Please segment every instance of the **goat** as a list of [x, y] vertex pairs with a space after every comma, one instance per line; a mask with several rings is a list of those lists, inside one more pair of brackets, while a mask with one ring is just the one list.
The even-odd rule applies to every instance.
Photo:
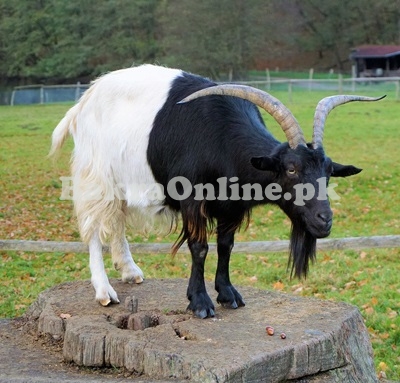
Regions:
[[[125, 235], [125, 224], [142, 225], [143, 219], [151, 220], [155, 217], [163, 217], [172, 228], [180, 212], [182, 219], [182, 232], [173, 247], [175, 253], [186, 240], [191, 253], [192, 265], [187, 291], [188, 307], [199, 319], [215, 316], [215, 307], [206, 290], [204, 279], [204, 266], [207, 253], [209, 235], [216, 230], [218, 259], [215, 284], [218, 295], [217, 300], [223, 307], [234, 308], [245, 305], [243, 298], [230, 282], [229, 265], [235, 231], [249, 220], [252, 208], [257, 205], [271, 203], [280, 207], [292, 221], [289, 263], [295, 276], [307, 275], [309, 261], [315, 259], [316, 239], [329, 236], [332, 224], [332, 213], [324, 188], [332, 177], [347, 177], [358, 173], [362, 170], [350, 165], [339, 165], [325, 155], [322, 144], [324, 124], [327, 115], [334, 107], [352, 101], [374, 101], [379, 99], [359, 96], [333, 96], [321, 100], [316, 109], [312, 143], [307, 144], [300, 126], [290, 111], [278, 100], [269, 94], [249, 86], [225, 84], [218, 85], [208, 79], [179, 70], [150, 65], [143, 65], [109, 73], [95, 80], [76, 105], [69, 110], [53, 132], [50, 155], [59, 150], [69, 134], [73, 137], [75, 146], [72, 158], [72, 172], [74, 183], [74, 204], [81, 237], [89, 245], [91, 278], [97, 301], [104, 306], [119, 302], [117, 294], [110, 284], [104, 268], [102, 252], [102, 244], [109, 240], [114, 267], [120, 271], [124, 282], [142, 283], [144, 277], [142, 271], [133, 260]], [[283, 129], [288, 142], [281, 143], [268, 131], [256, 104], [268, 112]], [[325, 198], [304, 197], [302, 203], [296, 204], [296, 185], [310, 185]], [[245, 185], [260, 185], [263, 191], [273, 185], [277, 185], [272, 196], [264, 195], [255, 199], [255, 190], [250, 189], [250, 197], [244, 195]], [[201, 186], [207, 195], [197, 199], [193, 189], [185, 190], [184, 179], [192, 185]], [[154, 185], [160, 185], [165, 193], [159, 198], [154, 198]], [[217, 193], [226, 192], [225, 198], [212, 198], [211, 186]]]

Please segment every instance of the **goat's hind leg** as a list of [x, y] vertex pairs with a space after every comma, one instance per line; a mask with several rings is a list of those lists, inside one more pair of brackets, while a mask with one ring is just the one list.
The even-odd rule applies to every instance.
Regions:
[[144, 276], [142, 270], [138, 267], [134, 261], [129, 249], [129, 245], [125, 237], [125, 233], [114, 233], [111, 239], [111, 244], [110, 242], [111, 249], [112, 259], [115, 269], [121, 272], [121, 275], [123, 282], [130, 283], [140, 283], [144, 281]]
[[119, 300], [117, 294], [109, 282], [104, 266], [102, 248], [102, 244], [99, 237], [97, 229], [93, 234], [89, 242], [90, 261], [91, 281], [96, 293], [96, 299], [101, 305], [106, 306], [110, 304], [111, 302], [115, 303], [119, 303]]

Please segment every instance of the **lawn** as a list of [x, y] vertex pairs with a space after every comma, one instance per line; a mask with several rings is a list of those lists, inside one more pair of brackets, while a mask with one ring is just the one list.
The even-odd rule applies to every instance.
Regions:
[[[316, 263], [312, 266], [307, 280], [290, 280], [286, 267], [287, 255], [283, 253], [249, 254], [235, 254], [231, 262], [232, 280], [235, 285], [247, 285], [265, 289], [273, 289], [293, 294], [347, 302], [358, 306], [365, 320], [374, 349], [377, 372], [383, 371], [389, 379], [400, 380], [400, 249], [367, 249], [360, 251], [324, 251], [318, 253]], [[400, 193], [396, 192], [400, 181], [399, 153], [400, 137], [398, 130], [400, 105], [389, 91], [387, 98], [377, 103], [352, 103], [335, 109], [328, 118], [325, 133], [325, 151], [336, 161], [365, 169], [359, 175], [344, 179], [334, 179], [336, 192], [341, 198], [332, 202], [335, 219], [331, 237], [343, 237], [400, 234]], [[80, 240], [70, 201], [60, 201], [61, 185], [60, 177], [69, 175], [68, 164], [72, 144], [70, 140], [55, 164], [45, 157], [49, 149], [51, 132], [71, 105], [67, 104], [0, 107], [0, 239], [72, 241]], [[81, 254], [13, 252], [0, 252], [0, 317], [14, 317], [22, 314], [42, 290], [61, 282], [90, 278], [87, 255]], [[289, 239], [290, 221], [277, 209], [268, 205], [255, 209], [249, 229], [238, 233], [236, 241]], [[190, 258], [184, 255], [138, 255], [135, 259], [148, 278], [188, 277]], [[316, 102], [327, 94], [319, 92], [296, 91], [290, 96], [284, 92], [273, 93], [291, 109], [302, 126], [307, 138], [311, 139], [312, 120]], [[177, 234], [166, 237], [129, 233], [129, 240], [136, 242], [172, 242]], [[206, 277], [212, 281], [216, 265], [216, 256], [210, 253], [206, 267]], [[278, 138], [284, 140], [284, 136], [270, 116], [264, 116], [268, 125]], [[111, 277], [119, 277], [112, 267], [110, 259], [106, 256], [106, 263]], [[377, 89], [371, 96], [381, 95]]]

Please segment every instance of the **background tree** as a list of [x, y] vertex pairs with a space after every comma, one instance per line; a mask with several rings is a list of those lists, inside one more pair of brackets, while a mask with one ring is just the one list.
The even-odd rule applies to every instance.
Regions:
[[146, 62], [178, 67], [218, 79], [238, 79], [243, 77], [249, 69], [279, 66], [286, 69], [304, 69], [312, 66], [316, 69], [336, 68], [340, 71], [350, 70], [348, 55], [352, 47], [365, 43], [376, 44], [400, 44], [400, 0], [376, 0], [366, 5], [365, 0], [344, 1], [292, 0], [147, 0], [22, 0], [16, 1], [0, 0], [0, 84], [53, 83], [71, 82], [79, 80], [86, 82], [107, 71]]
[[317, 58], [328, 63], [342, 71], [349, 67], [349, 54], [352, 47], [363, 44], [400, 44], [400, 0], [377, 0], [366, 4], [365, 0], [356, 0], [348, 1], [344, 0], [332, 1], [304, 0], [275, 0], [275, 12], [280, 12], [283, 25], [294, 22], [297, 27], [293, 35], [282, 35], [282, 44], [298, 48], [304, 52], [318, 52]]
[[271, 3], [264, 0], [201, 0], [187, 0], [183, 2], [179, 0], [165, 0], [160, 8], [161, 41], [163, 48], [163, 61], [171, 65], [177, 66], [218, 79], [224, 74], [229, 73], [231, 77], [236, 78], [241, 76], [243, 72], [254, 65], [255, 58], [263, 55], [260, 48], [268, 42], [271, 31], [267, 23]]
[[159, 47], [154, 34], [156, 24], [155, 13], [159, 0], [136, 0], [132, 1], [114, 0], [93, 1], [89, 0], [23, 0], [16, 2], [0, 0], [0, 55], [1, 59], [0, 72], [3, 78], [19, 78], [23, 81], [48, 81], [57, 82], [91, 78], [105, 71], [148, 61], [154, 60]]

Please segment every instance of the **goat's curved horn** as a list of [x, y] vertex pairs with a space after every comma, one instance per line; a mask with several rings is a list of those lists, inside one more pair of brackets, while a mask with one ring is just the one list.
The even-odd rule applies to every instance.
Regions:
[[329, 113], [336, 107], [343, 104], [354, 101], [377, 101], [383, 99], [387, 95], [377, 98], [369, 97], [353, 95], [337, 95], [324, 98], [318, 103], [314, 116], [313, 134], [312, 141], [312, 147], [315, 149], [322, 146], [324, 129], [326, 119]]
[[288, 108], [281, 103], [278, 99], [267, 93], [256, 88], [244, 85], [227, 84], [223, 84], [202, 89], [190, 95], [179, 102], [179, 103], [183, 103], [191, 101], [197, 98], [209, 95], [222, 95], [238, 97], [249, 101], [257, 105], [262, 108], [274, 118], [281, 127], [285, 134], [290, 147], [294, 149], [299, 145], [306, 146], [306, 142], [302, 131], [298, 122]]

